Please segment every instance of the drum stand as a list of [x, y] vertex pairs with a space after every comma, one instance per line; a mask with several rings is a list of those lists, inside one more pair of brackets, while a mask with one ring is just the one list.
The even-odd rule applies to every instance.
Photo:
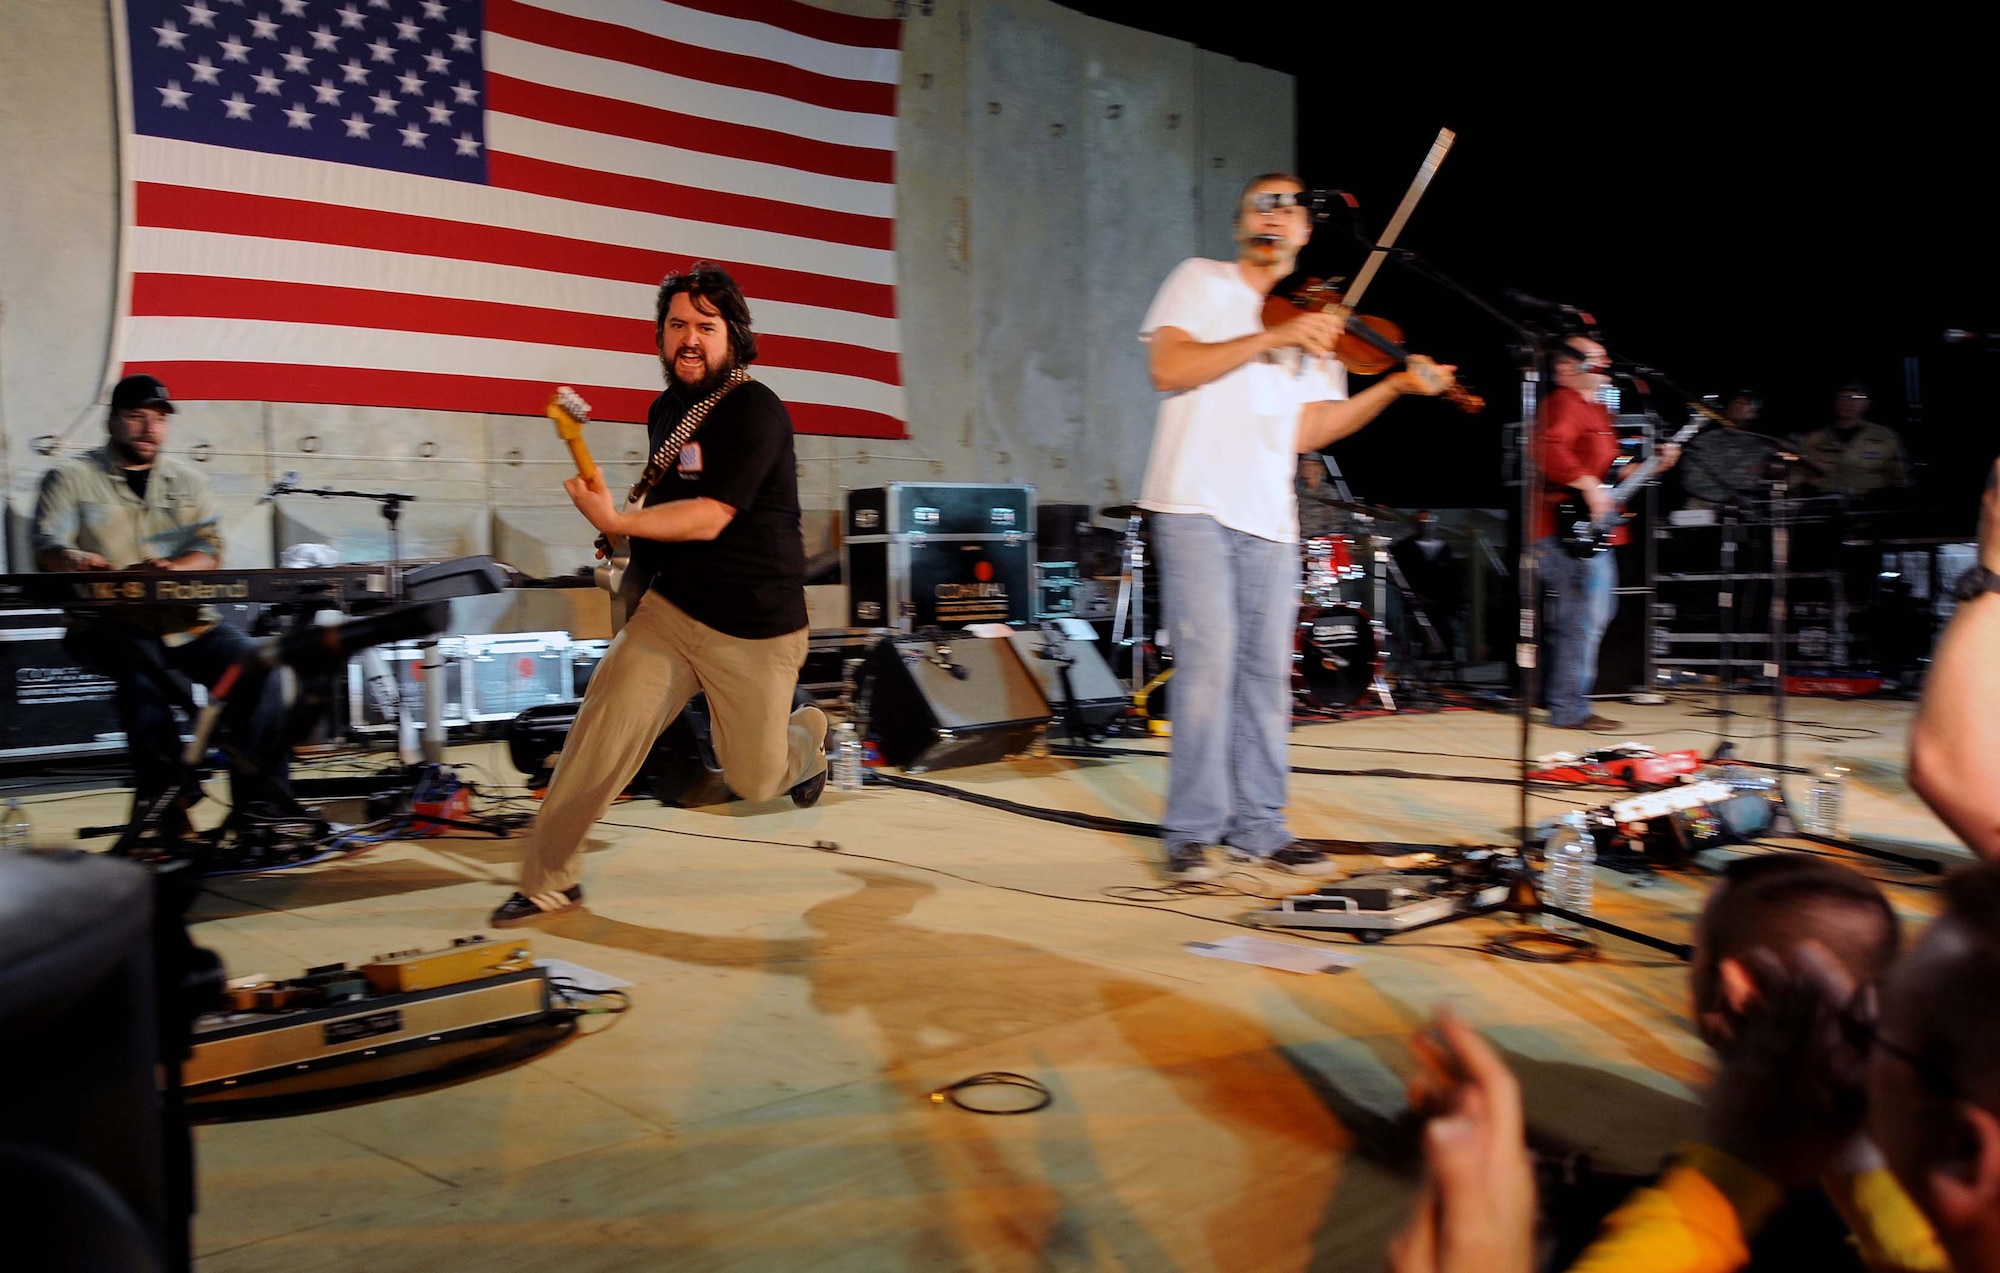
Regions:
[[1372, 557], [1371, 625], [1375, 633], [1377, 649], [1384, 657], [1374, 670], [1370, 688], [1384, 711], [1393, 712], [1398, 710], [1385, 676], [1386, 652], [1388, 648], [1389, 629], [1385, 620], [1389, 568], [1394, 567], [1387, 554], [1388, 537], [1375, 533], [1373, 517], [1356, 513], [1355, 517], [1369, 544]]
[[1136, 695], [1144, 691], [1148, 683], [1144, 654], [1147, 636], [1144, 601], [1145, 547], [1141, 534], [1141, 517], [1135, 510], [1128, 518], [1122, 555], [1125, 569], [1119, 585], [1111, 631], [1112, 646], [1125, 648], [1130, 657], [1129, 689]]
[[[1382, 551], [1380, 557], [1386, 564], [1387, 571], [1402, 600], [1404, 613], [1421, 630], [1425, 651], [1435, 649], [1448, 661], [1456, 662], [1454, 652], [1437, 629], [1427, 608], [1429, 604], [1411, 586], [1401, 566], [1390, 552]], [[1402, 673], [1401, 679], [1429, 693], [1434, 700], [1441, 699], [1435, 677], [1423, 671], [1422, 659], [1411, 648], [1412, 642], [1406, 639], [1401, 642]]]

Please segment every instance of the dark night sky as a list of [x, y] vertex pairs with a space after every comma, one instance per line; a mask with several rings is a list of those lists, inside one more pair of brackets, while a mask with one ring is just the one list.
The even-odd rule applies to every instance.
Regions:
[[[1371, 236], [1385, 224], [1441, 125], [1459, 138], [1400, 242], [1492, 301], [1510, 287], [1592, 310], [1611, 349], [1663, 368], [1696, 394], [1745, 383], [1765, 394], [1764, 426], [1781, 435], [1820, 426], [1837, 385], [1857, 376], [1875, 392], [1871, 418], [1905, 431], [1936, 532], [1969, 530], [1980, 482], [2000, 443], [1983, 378], [2000, 371], [2000, 355], [1941, 341], [1944, 327], [2000, 331], [2000, 220], [1994, 213], [1993, 95], [1970, 32], [1935, 27], [1903, 40], [1881, 34], [1889, 15], [1873, 15], [1863, 36], [1716, 23], [1699, 31], [1648, 30], [1632, 11], [1574, 10], [1571, 26], [1602, 34], [1552, 43], [1457, 29], [1412, 7], [1358, 32], [1335, 19], [1288, 19], [1280, 26], [1217, 31], [1212, 8], [1183, 20], [1165, 6], [1080, 0], [1069, 6], [1292, 73], [1298, 77], [1298, 157], [1307, 184], [1354, 191]], [[1505, 329], [1427, 281], [1387, 269], [1362, 306], [1402, 324], [1410, 347], [1456, 363], [1494, 405], [1474, 418], [1437, 403], [1407, 401], [1337, 451], [1359, 494], [1393, 506], [1499, 504], [1499, 424], [1518, 415], [1518, 388]], [[1363, 249], [1329, 225], [1302, 260], [1309, 272], [1352, 275]], [[1903, 358], [1918, 357], [1924, 411], [1909, 421], [1903, 387]]]

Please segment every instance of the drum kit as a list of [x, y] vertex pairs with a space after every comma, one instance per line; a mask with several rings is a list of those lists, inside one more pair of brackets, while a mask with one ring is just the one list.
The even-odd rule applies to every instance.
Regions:
[[[1306, 714], [1331, 715], [1352, 710], [1372, 693], [1385, 711], [1396, 708], [1384, 667], [1389, 634], [1382, 620], [1391, 583], [1401, 587], [1385, 527], [1406, 515], [1357, 500], [1327, 501], [1347, 519], [1340, 531], [1303, 538], [1301, 581], [1291, 684], [1297, 707]], [[1137, 696], [1157, 686], [1171, 671], [1171, 649], [1156, 649], [1147, 625], [1148, 615], [1160, 617], [1159, 592], [1148, 547], [1150, 513], [1133, 503], [1099, 508], [1098, 517], [1123, 524], [1119, 561], [1118, 590], [1110, 638], [1115, 669]]]
[[[1354, 708], [1372, 692], [1383, 709], [1394, 711], [1395, 703], [1384, 674], [1385, 627], [1377, 616], [1385, 613], [1390, 568], [1389, 537], [1377, 530], [1378, 525], [1401, 518], [1393, 511], [1357, 501], [1329, 499], [1328, 504], [1348, 517], [1348, 525], [1340, 530], [1304, 538], [1300, 604], [1294, 639], [1293, 692], [1300, 709], [1311, 714], [1334, 714]], [[1367, 602], [1355, 598], [1356, 593], [1367, 595]]]

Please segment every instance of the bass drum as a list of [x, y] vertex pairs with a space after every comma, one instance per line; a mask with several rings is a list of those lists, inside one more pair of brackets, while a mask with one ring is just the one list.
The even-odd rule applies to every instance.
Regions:
[[1378, 670], [1379, 652], [1370, 613], [1363, 606], [1347, 603], [1302, 608], [1296, 630], [1293, 681], [1295, 693], [1310, 706], [1325, 710], [1338, 710], [1353, 706], [1366, 695]]

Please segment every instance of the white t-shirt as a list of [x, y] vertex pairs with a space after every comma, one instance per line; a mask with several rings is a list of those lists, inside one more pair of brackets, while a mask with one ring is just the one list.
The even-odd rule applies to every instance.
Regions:
[[[1139, 503], [1152, 511], [1210, 516], [1226, 527], [1277, 542], [1295, 542], [1298, 536], [1294, 480], [1297, 469], [1297, 430], [1301, 408], [1311, 402], [1346, 399], [1345, 368], [1329, 357], [1301, 359], [1296, 349], [1271, 352], [1197, 388], [1167, 394], [1161, 401], [1155, 435]], [[1245, 281], [1236, 262], [1193, 258], [1179, 264], [1162, 285], [1144, 319], [1139, 337], [1147, 341], [1160, 327], [1176, 327], [1200, 343], [1219, 343], [1261, 332], [1264, 296]]]

